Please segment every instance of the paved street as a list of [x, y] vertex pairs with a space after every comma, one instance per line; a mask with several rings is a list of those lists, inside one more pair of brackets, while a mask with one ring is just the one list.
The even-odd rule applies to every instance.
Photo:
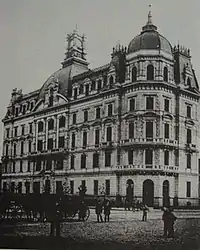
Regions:
[[[131, 244], [131, 246], [161, 246], [169, 245], [175, 247], [175, 249], [184, 249], [179, 247], [184, 245], [185, 246], [189, 244], [191, 248], [184, 248], [191, 250], [200, 248], [200, 210], [176, 211], [174, 212], [178, 219], [175, 224], [175, 239], [167, 239], [163, 238], [163, 223], [161, 219], [162, 215], [162, 211], [158, 210], [153, 210], [148, 213], [148, 222], [141, 222], [142, 215], [141, 211], [134, 212], [114, 209], [112, 210], [110, 223], [96, 223], [96, 216], [93, 209], [91, 209], [91, 215], [87, 222], [79, 222], [75, 220], [72, 222], [66, 222], [62, 223], [61, 232], [62, 237], [77, 242], [83, 242], [95, 244], [98, 242], [105, 244]], [[20, 237], [35, 236], [49, 236], [50, 227], [49, 223], [19, 223], [14, 230], [13, 235], [20, 235]]]

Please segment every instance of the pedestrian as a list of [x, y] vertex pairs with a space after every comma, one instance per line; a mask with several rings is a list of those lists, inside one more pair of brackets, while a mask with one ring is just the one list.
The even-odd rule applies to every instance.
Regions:
[[172, 211], [174, 210], [170, 209], [169, 208], [169, 213], [168, 217], [169, 215], [168, 230], [168, 237], [173, 238], [174, 236], [174, 224], [177, 219], [177, 218], [173, 213]]
[[164, 232], [163, 236], [166, 237], [168, 236], [169, 232], [169, 212], [168, 208], [164, 207], [163, 209], [163, 213], [162, 218], [164, 225]]
[[104, 219], [105, 223], [107, 220], [109, 223], [110, 215], [111, 205], [109, 200], [107, 198], [104, 203]]
[[148, 206], [145, 204], [144, 204], [142, 208], [143, 212], [142, 222], [143, 221], [147, 221], [147, 214], [149, 210]]
[[97, 216], [97, 221], [99, 224], [100, 221], [103, 222], [102, 213], [103, 208], [100, 200], [97, 200], [96, 203], [95, 211]]
[[49, 215], [49, 219], [51, 224], [50, 235], [50, 236], [54, 236], [55, 234], [55, 229], [56, 231], [56, 236], [59, 237], [60, 237], [60, 228], [61, 212], [60, 201], [57, 201], [55, 205], [50, 208]]
[[79, 219], [80, 221], [84, 221], [85, 215], [86, 217], [86, 212], [87, 208], [85, 203], [83, 200], [80, 202], [79, 209]]

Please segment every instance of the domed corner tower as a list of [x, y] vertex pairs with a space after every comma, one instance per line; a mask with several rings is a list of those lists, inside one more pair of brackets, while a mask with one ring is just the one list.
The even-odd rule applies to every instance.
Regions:
[[71, 96], [72, 88], [72, 80], [74, 76], [81, 74], [89, 70], [88, 67], [89, 64], [86, 59], [85, 44], [85, 35], [80, 36], [78, 33], [76, 28], [73, 32], [67, 35], [67, 50], [65, 54], [65, 58], [62, 64], [62, 68], [53, 73], [46, 81], [41, 88], [38, 97], [36, 109], [42, 101], [44, 105], [43, 107], [53, 106], [53, 105], [57, 104], [56, 101], [58, 96], [66, 102]]
[[143, 26], [140, 34], [132, 39], [128, 45], [127, 56], [127, 60], [128, 70], [129, 74], [127, 74], [127, 80], [132, 82], [146, 80], [165, 81], [173, 84], [174, 75], [173, 77], [174, 71], [174, 59], [172, 47], [169, 41], [157, 31], [157, 26], [154, 25], [152, 21], [152, 14], [150, 9], [148, 16], [148, 20], [145, 26]]
[[[171, 45], [168, 40], [158, 33], [157, 28], [152, 22], [152, 15], [150, 10], [147, 23], [142, 29], [141, 33], [133, 39], [129, 44], [126, 55], [126, 77], [124, 85], [124, 95], [122, 99], [121, 146], [121, 156], [120, 165], [117, 173], [118, 193], [126, 196], [127, 199], [133, 198], [138, 199], [149, 206], [187, 206], [187, 204], [198, 205], [198, 182], [197, 160], [198, 158], [197, 131], [199, 131], [198, 112], [199, 98], [199, 94], [196, 79], [186, 52], [180, 52], [180, 48], [174, 49]], [[187, 84], [187, 77], [191, 77], [189, 86], [182, 88], [184, 75]], [[183, 62], [185, 62], [185, 72], [183, 69]]]

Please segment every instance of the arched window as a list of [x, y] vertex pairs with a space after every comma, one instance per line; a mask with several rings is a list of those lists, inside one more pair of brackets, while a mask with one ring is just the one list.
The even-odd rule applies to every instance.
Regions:
[[110, 86], [113, 84], [114, 80], [112, 74], [109, 79], [109, 82]]
[[138, 81], [137, 80], [137, 68], [135, 67], [133, 67], [132, 72], [132, 82]]
[[61, 128], [65, 127], [65, 122], [66, 120], [64, 116], [61, 116], [59, 120], [59, 128]]
[[147, 68], [147, 80], [154, 80], [154, 69], [153, 65], [148, 65]]
[[191, 81], [189, 77], [187, 79], [187, 86], [190, 87], [191, 87]]
[[168, 82], [168, 68], [166, 67], [164, 67], [164, 81], [167, 82]]
[[53, 130], [54, 128], [54, 120], [52, 119], [51, 118], [48, 122], [48, 130]]
[[39, 121], [38, 124], [38, 132], [42, 132], [44, 128], [44, 125], [42, 121]]

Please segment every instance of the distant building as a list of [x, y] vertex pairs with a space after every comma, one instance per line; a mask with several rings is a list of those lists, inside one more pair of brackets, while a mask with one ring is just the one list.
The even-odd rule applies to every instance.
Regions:
[[3, 164], [2, 189], [21, 193], [38, 192], [59, 192], [64, 189], [72, 193], [78, 192], [78, 187], [82, 185], [87, 187], [87, 194], [114, 196], [118, 195], [126, 197], [140, 199], [148, 205], [199, 205], [199, 169], [198, 164], [200, 144], [200, 95], [198, 83], [191, 62], [190, 51], [179, 45], [172, 48], [168, 40], [157, 32], [157, 28], [152, 22], [151, 12], [149, 12], [148, 19], [140, 34], [131, 40], [127, 48], [120, 45], [113, 49], [110, 63], [94, 69], [89, 69], [85, 51], [85, 37], [79, 35], [76, 30], [67, 36], [68, 45], [66, 55], [61, 68], [50, 76], [40, 89], [25, 95], [17, 89], [13, 90], [11, 100], [4, 118]]

